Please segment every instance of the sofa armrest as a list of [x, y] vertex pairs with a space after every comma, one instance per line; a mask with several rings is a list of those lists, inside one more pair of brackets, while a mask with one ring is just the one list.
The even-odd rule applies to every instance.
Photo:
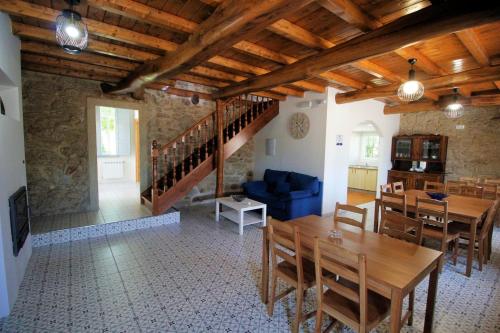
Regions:
[[286, 198], [286, 199], [291, 200], [297, 200], [311, 197], [313, 195], [310, 190], [300, 190], [296, 191], [293, 191], [289, 192]]
[[250, 181], [252, 182], [247, 182], [242, 184], [242, 186], [245, 192], [246, 193], [265, 192], [267, 189], [267, 183], [263, 181]]

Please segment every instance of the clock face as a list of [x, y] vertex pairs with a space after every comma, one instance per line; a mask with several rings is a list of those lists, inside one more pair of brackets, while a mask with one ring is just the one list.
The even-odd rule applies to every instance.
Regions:
[[308, 133], [310, 125], [308, 116], [307, 115], [303, 113], [298, 112], [293, 114], [290, 118], [289, 123], [289, 129], [291, 136], [295, 139], [301, 139], [305, 137]]

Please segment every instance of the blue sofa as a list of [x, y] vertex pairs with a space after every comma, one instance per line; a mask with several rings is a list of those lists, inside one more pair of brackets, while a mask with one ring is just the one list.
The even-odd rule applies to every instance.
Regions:
[[284, 221], [308, 215], [317, 215], [321, 216], [321, 212], [323, 189], [323, 184], [318, 178], [294, 172], [282, 171], [267, 169], [265, 172], [263, 181], [253, 181], [242, 184], [246, 197], [266, 204], [268, 214], [274, 218]]

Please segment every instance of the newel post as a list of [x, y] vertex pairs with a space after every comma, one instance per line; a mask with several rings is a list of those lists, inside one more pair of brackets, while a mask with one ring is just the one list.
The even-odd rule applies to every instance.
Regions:
[[223, 135], [224, 125], [224, 104], [222, 100], [218, 99], [216, 101], [216, 113], [217, 133], [216, 166], [216, 197], [222, 197], [224, 194], [223, 180], [224, 174], [224, 139]]
[[158, 144], [156, 140], [155, 139], [152, 143], [151, 147], [152, 169], [152, 187], [151, 200], [153, 208], [153, 214], [156, 214], [157, 207], [158, 193], [158, 183], [157, 185], [158, 177], [158, 161], [159, 153]]

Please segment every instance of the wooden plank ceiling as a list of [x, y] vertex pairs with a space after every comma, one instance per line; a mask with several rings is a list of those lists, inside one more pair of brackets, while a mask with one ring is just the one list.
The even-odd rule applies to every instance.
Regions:
[[[85, 0], [75, 8], [83, 16], [89, 31], [89, 46], [81, 55], [67, 55], [56, 45], [54, 29], [55, 17], [68, 5], [62, 0], [12, 0], [0, 2], [0, 10], [11, 14], [14, 31], [22, 40], [22, 67], [29, 70], [83, 78], [114, 84], [118, 83], [135, 71], [141, 64], [173, 54], [189, 42], [189, 38], [214, 12], [224, 0]], [[497, 104], [500, 85], [500, 71], [498, 65], [500, 52], [499, 21], [493, 22], [453, 33], [448, 33], [376, 56], [358, 60], [319, 74], [308, 75], [305, 79], [265, 88], [255, 94], [283, 99], [287, 96], [303, 96], [305, 91], [323, 92], [327, 85], [346, 91], [336, 100], [340, 103], [369, 98], [379, 98], [387, 103], [387, 113], [422, 111], [424, 104], [435, 107], [451, 93], [453, 87], [458, 87], [460, 94], [472, 104], [479, 100]], [[244, 85], [247, 79], [268, 74], [384, 26], [403, 17], [432, 6], [429, 0], [320, 0], [309, 2], [299, 10], [288, 11], [267, 27], [246, 35], [204, 60], [170, 76], [159, 77], [147, 87], [189, 97], [195, 92], [179, 88], [175, 81], [184, 81], [210, 87], [215, 94], [219, 89], [229, 90], [235, 84]], [[411, 105], [399, 105], [393, 89], [408, 77], [408, 58], [417, 58], [417, 78], [429, 84], [424, 97], [413, 109]], [[202, 98], [211, 99], [211, 94], [201, 94]]]

